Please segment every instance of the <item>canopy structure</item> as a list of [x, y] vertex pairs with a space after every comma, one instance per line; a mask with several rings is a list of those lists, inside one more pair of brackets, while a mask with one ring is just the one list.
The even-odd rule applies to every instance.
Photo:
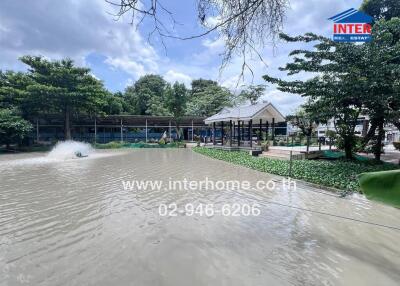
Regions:
[[257, 104], [245, 106], [229, 108], [224, 108], [218, 113], [212, 116], [205, 119], [204, 121], [206, 124], [210, 124], [214, 122], [223, 122], [221, 121], [229, 122], [231, 119], [233, 122], [244, 121], [248, 122], [248, 121], [252, 120], [253, 122], [261, 120], [266, 121], [285, 122], [285, 118], [272, 103], [268, 102], [263, 102]]
[[286, 122], [285, 118], [273, 104], [269, 102], [263, 102], [257, 104], [223, 109], [218, 113], [203, 120], [207, 124], [212, 124], [213, 128], [212, 137], [212, 146], [222, 146], [240, 148], [253, 149], [254, 141], [259, 144], [264, 140], [274, 140], [275, 134], [275, 124], [282, 122]]

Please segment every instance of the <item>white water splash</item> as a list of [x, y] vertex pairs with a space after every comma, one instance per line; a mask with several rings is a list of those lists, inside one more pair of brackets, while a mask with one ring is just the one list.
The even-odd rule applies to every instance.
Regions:
[[67, 141], [61, 141], [56, 144], [51, 151], [47, 156], [48, 158], [53, 159], [57, 159], [61, 160], [77, 158], [77, 153], [79, 153], [83, 156], [88, 156], [94, 152], [94, 150], [90, 144], [69, 140]]

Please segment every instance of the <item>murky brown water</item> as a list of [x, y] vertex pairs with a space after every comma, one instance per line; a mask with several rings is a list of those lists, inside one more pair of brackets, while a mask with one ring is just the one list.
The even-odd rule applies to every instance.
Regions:
[[[145, 179], [189, 179], [202, 180], [206, 176], [215, 180], [268, 180], [269, 175], [204, 157], [189, 150], [142, 150], [108, 152], [80, 160], [54, 161], [37, 158], [41, 155], [7, 156], [0, 160], [0, 285], [249, 285], [400, 285], [400, 231], [269, 203], [273, 202], [399, 227], [400, 210], [366, 200], [360, 196], [346, 199], [341, 199], [329, 193], [321, 193], [306, 185], [298, 186], [297, 191], [181, 191], [125, 191], [120, 180]], [[172, 202], [182, 205], [188, 203], [211, 203], [218, 205], [229, 203], [258, 203], [261, 207], [261, 215], [257, 217], [225, 217], [221, 215], [210, 217], [191, 216], [159, 217], [158, 204]]]

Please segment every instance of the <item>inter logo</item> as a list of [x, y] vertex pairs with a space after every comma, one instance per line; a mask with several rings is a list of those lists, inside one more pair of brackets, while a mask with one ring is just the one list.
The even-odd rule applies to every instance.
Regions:
[[353, 8], [351, 8], [328, 19], [334, 21], [333, 28], [333, 40], [337, 42], [366, 42], [371, 41], [371, 23], [373, 19], [372, 17], [368, 15]]

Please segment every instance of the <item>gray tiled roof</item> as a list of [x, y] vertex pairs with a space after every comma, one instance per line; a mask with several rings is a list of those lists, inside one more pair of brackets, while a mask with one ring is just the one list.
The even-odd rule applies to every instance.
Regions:
[[266, 108], [270, 106], [276, 110], [280, 117], [284, 118], [276, 108], [269, 102], [263, 102], [252, 105], [244, 106], [229, 108], [224, 108], [218, 113], [212, 116], [205, 119], [204, 122], [208, 123], [216, 121], [237, 120], [246, 120], [251, 119]]

